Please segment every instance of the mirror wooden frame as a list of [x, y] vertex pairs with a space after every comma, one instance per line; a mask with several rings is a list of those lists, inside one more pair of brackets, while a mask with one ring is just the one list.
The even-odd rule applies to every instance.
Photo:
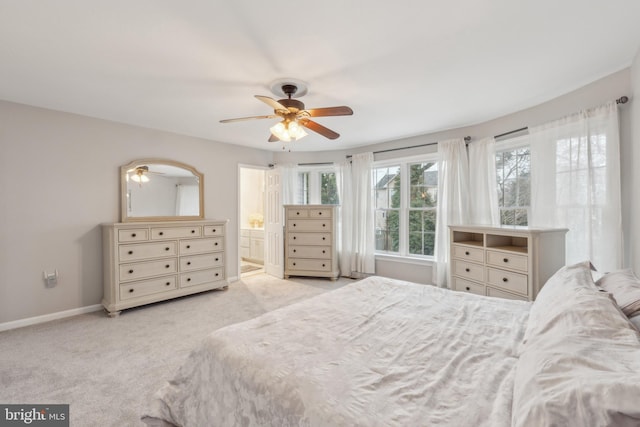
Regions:
[[[204, 175], [193, 167], [187, 164], [172, 160], [153, 158], [138, 159], [120, 167], [121, 195], [121, 222], [126, 222], [179, 221], [183, 221], [204, 219]], [[127, 186], [127, 175], [130, 170], [139, 166], [153, 164], [170, 166], [187, 170], [198, 178], [199, 208], [199, 215], [186, 216], [148, 216], [132, 217], [128, 215]]]

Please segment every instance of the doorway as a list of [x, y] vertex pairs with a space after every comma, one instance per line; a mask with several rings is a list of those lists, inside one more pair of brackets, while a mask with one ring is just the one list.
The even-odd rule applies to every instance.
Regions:
[[264, 264], [265, 256], [265, 230], [264, 226], [265, 216], [265, 186], [266, 168], [248, 165], [239, 165], [239, 216], [238, 220], [239, 228], [238, 234], [239, 238], [239, 274], [240, 278], [265, 272]]

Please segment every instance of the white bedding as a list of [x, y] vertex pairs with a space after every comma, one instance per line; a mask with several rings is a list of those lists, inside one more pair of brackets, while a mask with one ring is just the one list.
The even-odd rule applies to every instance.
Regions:
[[372, 277], [339, 289], [214, 332], [192, 353], [177, 375], [156, 393], [143, 418], [148, 424], [161, 425], [165, 422], [181, 426], [395, 426], [510, 426], [513, 385], [517, 352], [527, 324], [530, 303], [477, 296], [378, 277]]

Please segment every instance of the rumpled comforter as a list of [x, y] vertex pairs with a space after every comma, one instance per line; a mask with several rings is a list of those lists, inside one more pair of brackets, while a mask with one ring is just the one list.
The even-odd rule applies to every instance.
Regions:
[[175, 377], [156, 393], [142, 419], [151, 425], [206, 426], [510, 426], [514, 376], [517, 351], [526, 327], [530, 303], [478, 296], [380, 277], [371, 277], [341, 288], [265, 314], [257, 318], [217, 330], [206, 338], [190, 355]]

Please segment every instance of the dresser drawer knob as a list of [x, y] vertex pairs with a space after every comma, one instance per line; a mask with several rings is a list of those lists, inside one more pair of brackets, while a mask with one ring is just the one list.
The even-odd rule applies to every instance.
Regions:
[[137, 237], [136, 236], [136, 233], [132, 233], [131, 236], [133, 238]]
[[322, 237], [323, 242], [325, 239], [326, 241], [326, 237]]
[[169, 251], [170, 249], [170, 247], [166, 247], [165, 250], [165, 251]]
[[133, 287], [132, 289], [131, 287], [129, 290], [129, 293], [133, 293], [134, 291]]
[[298, 238], [295, 236], [294, 235], [293, 240], [296, 240]]
[[166, 282], [166, 286], [170, 286], [171, 282]]
[[326, 252], [326, 250], [322, 250], [322, 253], [325, 254]]
[[164, 266], [166, 267], [164, 268], [170, 268], [170, 265], [168, 264]]
[[191, 280], [190, 276], [188, 279], [187, 277], [187, 282], [190, 282]]
[[325, 225], [323, 222], [322, 227], [326, 227], [326, 223]]
[[215, 228], [211, 230], [213, 231], [211, 232], [216, 233], [216, 229]]
[[195, 232], [195, 230], [191, 230], [191, 233], [194, 234]]
[[187, 249], [191, 249], [189, 248], [192, 246], [188, 245], [186, 247]]
[[510, 262], [509, 261], [509, 259], [507, 258], [503, 258], [503, 262], [506, 263]]
[[293, 223], [293, 227], [296, 227], [296, 223]]
[[219, 258], [215, 258], [216, 263], [218, 260], [219, 262]]
[[165, 233], [161, 231], [162, 232], [159, 232], [160, 237], [161, 236]]
[[218, 246], [218, 244], [220, 243], [216, 242], [215, 241], [214, 246]]
[[322, 266], [323, 267], [327, 266], [323, 263]]
[[127, 272], [130, 274], [131, 274], [135, 271], [132, 269], [131, 269]]
[[215, 277], [218, 277], [219, 275], [219, 273], [215, 273]]
[[469, 268], [465, 268], [465, 272], [470, 272], [470, 269]]
[[322, 212], [318, 212], [319, 217], [321, 214], [322, 216]]
[[300, 212], [296, 212], [296, 215], [300, 215]]
[[189, 261], [188, 260], [187, 265], [191, 265], [191, 262]]
[[468, 256], [470, 255], [470, 252], [469, 251], [465, 251], [465, 255]]
[[506, 283], [507, 281], [508, 283], [508, 278], [504, 277], [503, 277], [502, 281]]
[[129, 250], [131, 251], [128, 251], [128, 254], [131, 255], [133, 254], [133, 251]]
[[293, 253], [296, 253], [298, 251], [295, 249], [293, 249]]
[[293, 263], [294, 267], [296, 264], [294, 261]]
[[468, 291], [470, 291], [470, 287], [467, 286], [466, 289]]

